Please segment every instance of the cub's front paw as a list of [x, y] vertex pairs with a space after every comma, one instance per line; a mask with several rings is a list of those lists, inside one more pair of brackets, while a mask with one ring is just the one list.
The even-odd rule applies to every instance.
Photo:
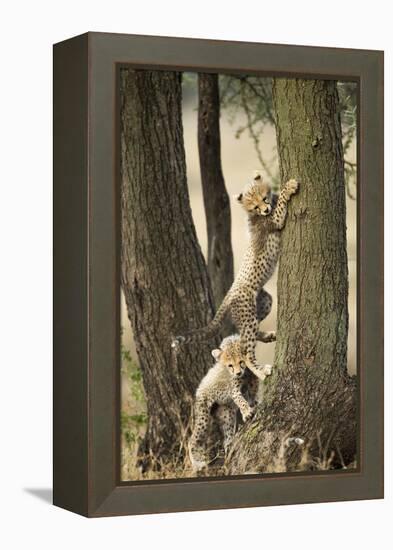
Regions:
[[247, 422], [249, 420], [253, 417], [255, 413], [255, 409], [250, 407], [250, 408], [246, 413], [242, 413], [242, 416], [243, 422]]
[[299, 185], [298, 181], [294, 179], [290, 179], [285, 185], [285, 189], [286, 195], [288, 199], [294, 194], [297, 193], [298, 189], [299, 189]]
[[265, 364], [263, 368], [263, 374], [266, 376], [270, 376], [272, 372], [272, 365], [269, 364]]

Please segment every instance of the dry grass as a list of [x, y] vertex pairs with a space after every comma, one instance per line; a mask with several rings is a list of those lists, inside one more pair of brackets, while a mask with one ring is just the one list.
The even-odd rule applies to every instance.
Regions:
[[[122, 479], [131, 481], [166, 479], [221, 477], [229, 475], [225, 462], [225, 458], [222, 449], [218, 452], [211, 447], [210, 452], [211, 460], [209, 466], [197, 473], [192, 470], [188, 447], [188, 437], [185, 437], [181, 449], [170, 462], [164, 462], [156, 457], [151, 457], [153, 467], [143, 474], [137, 466], [137, 446], [130, 447], [122, 446]], [[287, 473], [287, 457], [288, 453], [300, 451], [300, 457], [295, 472], [327, 471], [337, 470], [336, 460], [337, 456], [341, 462], [341, 469], [347, 470], [356, 468], [356, 460], [349, 464], [344, 463], [339, 449], [331, 450], [328, 443], [323, 445], [320, 439], [320, 434], [315, 435], [318, 445], [318, 454], [311, 455], [310, 450], [315, 441], [305, 442], [300, 438], [285, 434], [282, 438], [276, 455], [272, 457], [270, 464], [266, 465], [264, 473]], [[253, 475], [260, 474], [259, 470], [243, 472], [243, 475]], [[273, 440], [274, 435], [270, 434]], [[269, 433], [265, 436], [269, 438]]]
[[[306, 443], [303, 439], [296, 437], [290, 437], [287, 433], [281, 440], [277, 454], [272, 458], [271, 462], [265, 470], [269, 473], [280, 473], [287, 472], [287, 455], [292, 452], [300, 451], [300, 456], [295, 472], [320, 471], [325, 471], [341, 469], [351, 469], [356, 468], [356, 460], [348, 465], [344, 463], [342, 455], [338, 447], [335, 452], [330, 446], [330, 440], [323, 445], [320, 437], [320, 433], [316, 433], [314, 439]], [[312, 454], [310, 450], [314, 445], [316, 440], [318, 444], [318, 454]], [[337, 468], [337, 456], [341, 464], [341, 468]]]
[[[127, 434], [127, 430], [122, 426], [121, 463], [121, 477], [123, 481], [151, 480], [156, 479], [175, 479], [184, 478], [221, 476], [227, 474], [223, 466], [224, 460], [224, 454], [217, 444], [217, 432], [213, 423], [206, 452], [210, 459], [209, 467], [197, 474], [193, 471], [191, 461], [189, 449], [189, 439], [191, 434], [194, 421], [193, 414], [186, 424], [179, 417], [179, 423], [181, 434], [179, 441], [177, 441], [170, 461], [165, 461], [156, 456], [152, 455], [149, 457], [150, 469], [144, 473], [138, 465], [138, 450], [139, 444], [143, 437], [145, 430], [145, 426], [141, 427], [136, 437], [129, 438]], [[132, 405], [128, 404], [127, 408], [124, 409], [128, 414]]]

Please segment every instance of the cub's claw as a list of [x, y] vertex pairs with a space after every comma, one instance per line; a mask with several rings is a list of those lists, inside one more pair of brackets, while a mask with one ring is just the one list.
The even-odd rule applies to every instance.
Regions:
[[299, 188], [299, 184], [297, 180], [293, 179], [291, 179], [286, 183], [285, 188], [285, 190], [288, 196], [289, 197], [297, 192]]
[[244, 422], [246, 422], [252, 418], [254, 416], [255, 412], [255, 408], [250, 408], [250, 409], [247, 413], [243, 414], [242, 413], [242, 418]]

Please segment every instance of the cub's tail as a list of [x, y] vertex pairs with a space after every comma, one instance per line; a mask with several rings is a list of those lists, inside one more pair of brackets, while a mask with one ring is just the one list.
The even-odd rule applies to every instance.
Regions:
[[209, 324], [205, 327], [191, 331], [182, 335], [177, 336], [172, 340], [171, 347], [175, 349], [181, 345], [193, 342], [198, 343], [204, 342], [212, 339], [219, 333], [229, 309], [230, 303], [229, 297], [225, 297], [215, 316]]

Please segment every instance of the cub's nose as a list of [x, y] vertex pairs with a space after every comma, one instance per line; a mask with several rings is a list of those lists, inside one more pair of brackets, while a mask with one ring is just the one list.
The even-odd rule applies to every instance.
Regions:
[[265, 214], [268, 214], [269, 212], [269, 208], [265, 208], [264, 211]]

